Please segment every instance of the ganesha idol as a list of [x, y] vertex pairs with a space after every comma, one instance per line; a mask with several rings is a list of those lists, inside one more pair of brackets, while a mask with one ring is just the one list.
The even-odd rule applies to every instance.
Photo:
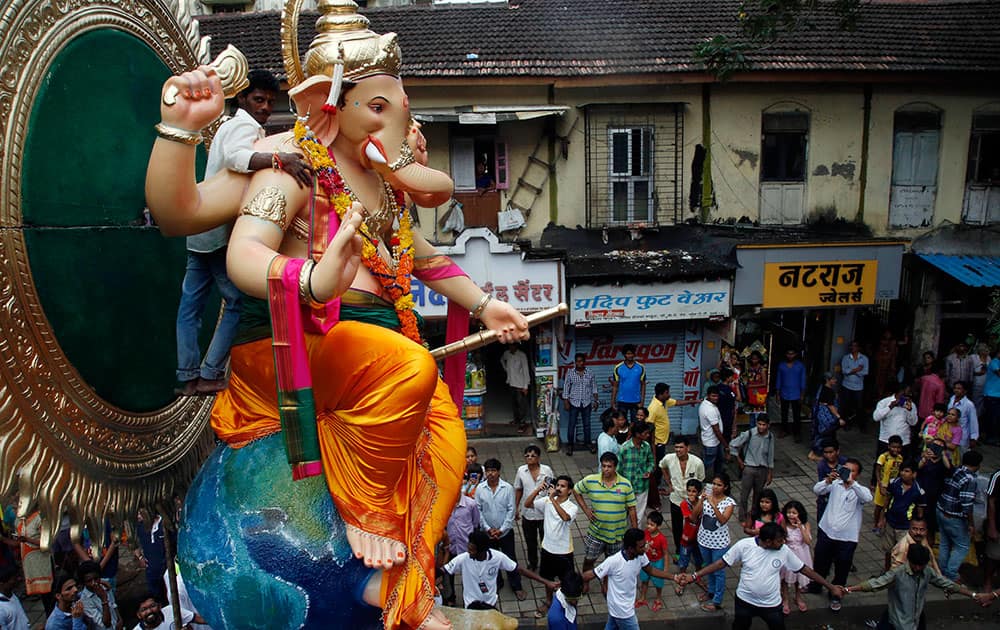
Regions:
[[223, 444], [211, 457], [190, 490], [178, 557], [193, 602], [214, 627], [325, 627], [446, 628], [451, 623], [434, 604], [434, 550], [457, 498], [464, 466], [465, 432], [451, 395], [422, 341], [410, 289], [412, 275], [447, 298], [455, 308], [476, 317], [504, 343], [528, 337], [527, 320], [508, 305], [485, 294], [448, 258], [439, 254], [411, 225], [407, 198], [423, 205], [443, 204], [453, 191], [449, 175], [426, 167], [426, 150], [400, 79], [401, 55], [395, 34], [373, 34], [353, 1], [320, 0], [317, 34], [300, 64], [295, 39], [298, 1], [290, 0], [282, 35], [291, 97], [298, 115], [294, 131], [259, 140], [256, 151], [301, 153], [310, 163], [313, 185], [307, 188], [279, 169], [266, 169], [249, 176], [227, 171], [196, 184], [195, 149], [201, 131], [221, 114], [224, 102], [219, 78], [209, 66], [169, 79], [163, 89], [162, 118], [146, 175], [147, 204], [164, 234], [189, 234], [234, 221], [226, 265], [232, 281], [246, 294], [239, 333], [232, 349], [230, 386], [216, 398], [210, 423]]

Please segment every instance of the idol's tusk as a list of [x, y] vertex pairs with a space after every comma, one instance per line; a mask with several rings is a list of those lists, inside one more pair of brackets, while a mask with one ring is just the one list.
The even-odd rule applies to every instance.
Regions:
[[383, 165], [387, 164], [387, 160], [382, 154], [374, 142], [368, 142], [365, 148], [365, 153], [369, 160], [374, 164], [379, 164]]
[[[498, 333], [491, 330], [482, 330], [457, 341], [430, 351], [432, 356], [436, 360], [440, 360], [460, 352], [473, 350], [484, 346], [497, 340]], [[564, 302], [559, 305], [530, 314], [525, 317], [530, 327], [561, 316], [565, 316], [568, 312], [568, 307]]]

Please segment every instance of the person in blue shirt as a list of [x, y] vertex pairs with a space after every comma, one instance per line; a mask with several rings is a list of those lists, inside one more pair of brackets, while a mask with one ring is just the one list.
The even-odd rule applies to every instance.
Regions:
[[628, 421], [631, 425], [636, 421], [638, 408], [645, 400], [646, 379], [644, 366], [635, 360], [636, 356], [636, 347], [631, 344], [624, 344], [622, 348], [624, 360], [613, 367], [612, 380], [612, 409], [625, 411], [628, 415]]
[[984, 388], [983, 411], [983, 425], [980, 432], [985, 436], [984, 441], [988, 445], [996, 446], [1000, 445], [1000, 349], [997, 349], [986, 368], [986, 378]]
[[800, 442], [801, 403], [806, 387], [806, 369], [802, 361], [798, 359], [798, 352], [793, 348], [789, 348], [785, 354], [785, 361], [778, 366], [776, 386], [778, 399], [781, 410], [781, 429], [786, 436], [789, 432], [787, 419], [790, 411], [792, 416], [792, 428], [795, 442]]
[[582, 576], [575, 571], [571, 571], [561, 578], [560, 587], [555, 593], [547, 615], [547, 624], [548, 630], [578, 630], [576, 605], [582, 593], [583, 581]]
[[84, 617], [84, 603], [78, 599], [78, 586], [75, 578], [69, 575], [64, 574], [57, 577], [53, 587], [56, 604], [45, 624], [45, 630], [88, 630]]

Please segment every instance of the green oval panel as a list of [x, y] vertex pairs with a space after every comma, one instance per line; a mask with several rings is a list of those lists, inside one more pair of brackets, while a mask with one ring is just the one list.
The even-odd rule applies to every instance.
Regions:
[[[145, 169], [159, 116], [159, 89], [171, 71], [150, 47], [134, 36], [104, 28], [76, 37], [56, 56], [46, 74], [31, 112], [25, 145], [22, 187], [24, 235], [36, 290], [60, 345], [83, 378], [104, 400], [132, 412], [158, 410], [171, 401], [176, 361], [175, 320], [185, 262], [184, 239], [164, 239], [156, 228], [143, 225]], [[215, 295], [207, 308], [203, 343], [211, 336], [219, 302]]]

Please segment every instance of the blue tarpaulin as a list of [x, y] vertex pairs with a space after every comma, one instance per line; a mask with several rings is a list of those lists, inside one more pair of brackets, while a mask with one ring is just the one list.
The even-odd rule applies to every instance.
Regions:
[[1000, 287], [1000, 257], [933, 254], [918, 254], [921, 258], [968, 286], [973, 287]]

